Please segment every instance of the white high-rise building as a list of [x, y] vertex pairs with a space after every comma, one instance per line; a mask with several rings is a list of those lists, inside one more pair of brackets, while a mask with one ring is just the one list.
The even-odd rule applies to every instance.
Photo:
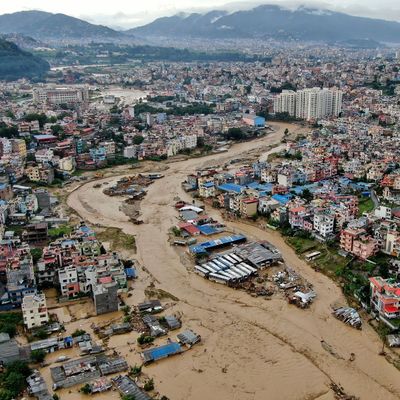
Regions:
[[274, 101], [274, 113], [286, 112], [290, 115], [297, 118], [307, 120], [323, 118], [329, 116], [338, 116], [342, 109], [342, 91], [335, 89], [322, 89], [318, 88], [312, 88], [300, 90], [296, 92], [292, 91], [283, 91]]
[[292, 90], [283, 90], [281, 94], [274, 99], [274, 112], [277, 113], [281, 113], [285, 112], [289, 113], [289, 115], [293, 116], [295, 115], [296, 107], [296, 92]]

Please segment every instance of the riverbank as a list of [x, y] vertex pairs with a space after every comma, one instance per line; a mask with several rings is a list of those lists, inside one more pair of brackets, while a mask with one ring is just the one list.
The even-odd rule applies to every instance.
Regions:
[[[128, 304], [135, 304], [144, 298], [144, 289], [149, 282], [155, 282], [156, 286], [180, 299], [172, 307], [172, 311], [181, 313], [184, 323], [202, 336], [203, 344], [184, 356], [162, 361], [145, 369], [154, 378], [157, 390], [174, 400], [231, 399], [259, 400], [264, 399], [317, 399], [330, 400], [335, 398], [331, 383], [341, 384], [347, 393], [366, 399], [396, 399], [400, 397], [399, 371], [378, 354], [381, 349], [380, 340], [368, 325], [361, 331], [354, 330], [331, 316], [331, 305], [345, 305], [346, 301], [339, 287], [327, 277], [316, 272], [295, 253], [278, 232], [270, 232], [238, 221], [226, 223], [229, 230], [243, 233], [251, 239], [268, 241], [280, 249], [288, 266], [292, 266], [313, 285], [318, 297], [309, 310], [300, 310], [278, 298], [267, 301], [227, 287], [211, 283], [188, 271], [182, 262], [183, 254], [167, 243], [168, 231], [177, 221], [176, 210], [172, 207], [176, 198], [192, 200], [181, 188], [180, 184], [191, 171], [204, 166], [220, 165], [234, 158], [263, 153], [263, 148], [279, 144], [270, 152], [278, 151], [285, 129], [294, 130], [293, 124], [281, 124], [275, 132], [266, 137], [235, 145], [226, 153], [172, 163], [164, 173], [165, 177], [151, 185], [141, 205], [143, 225], [136, 226], [128, 222], [128, 218], [120, 209], [121, 199], [106, 197], [100, 189], [93, 189], [93, 182], [84, 184], [68, 195], [67, 205], [89, 223], [119, 228], [126, 234], [134, 235], [137, 248], [136, 257], [149, 273], [141, 272], [140, 280], [135, 286], [134, 295], [127, 300]], [[125, 356], [130, 364], [137, 362], [137, 353], [129, 351], [126, 341], [135, 341], [131, 336], [122, 335], [109, 343]], [[355, 353], [355, 361], [349, 361], [351, 353]], [[110, 182], [110, 178], [104, 178], [101, 182]], [[206, 210], [218, 214], [218, 210]], [[333, 350], [328, 352], [326, 344]], [[84, 323], [90, 326], [90, 319]]]

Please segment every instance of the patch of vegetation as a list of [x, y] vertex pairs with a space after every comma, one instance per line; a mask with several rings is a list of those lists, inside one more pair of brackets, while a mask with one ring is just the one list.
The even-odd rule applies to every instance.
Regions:
[[123, 395], [121, 398], [121, 400], [136, 400], [136, 397], [134, 395], [130, 394], [126, 395]]
[[302, 254], [313, 249], [317, 246], [317, 243], [313, 240], [308, 238], [304, 238], [296, 236], [292, 236], [294, 237], [290, 237], [286, 238], [286, 241], [293, 247], [296, 252], [297, 253]]
[[153, 287], [147, 287], [145, 290], [145, 295], [149, 298], [156, 298], [160, 300], [163, 299], [170, 299], [174, 301], [179, 301], [179, 299], [175, 296], [168, 292], [162, 289], [158, 289]]
[[135, 236], [124, 233], [120, 228], [107, 228], [101, 232], [96, 234], [98, 239], [103, 242], [109, 242], [111, 250], [115, 251], [116, 250], [123, 249], [136, 251]]
[[149, 391], [154, 390], [154, 382], [153, 378], [150, 378], [150, 379], [146, 381], [144, 385], [144, 389], [145, 391]]
[[45, 358], [47, 353], [44, 350], [40, 349], [35, 349], [37, 350], [32, 350], [31, 355], [31, 360], [35, 363], [41, 363], [43, 362]]
[[0, 316], [0, 332], [3, 333], [7, 333], [12, 337], [16, 335], [17, 329], [18, 326], [22, 326], [23, 322], [23, 318], [22, 313], [18, 312], [8, 312], [6, 313], [1, 313]]
[[35, 338], [41, 340], [46, 339], [49, 335], [49, 334], [44, 328], [40, 328], [32, 332], [32, 339]]
[[32, 256], [33, 262], [36, 263], [40, 260], [43, 254], [43, 250], [40, 248], [32, 248], [31, 247], [30, 252]]
[[17, 398], [21, 392], [27, 387], [26, 378], [31, 374], [31, 370], [26, 362], [20, 361], [16, 361], [7, 365], [4, 373], [0, 375], [0, 400], [11, 400]]
[[85, 332], [87, 331], [80, 329], [78, 329], [74, 331], [71, 336], [74, 338], [77, 337], [81, 336], [87, 333]]
[[61, 225], [60, 227], [56, 228], [52, 228], [48, 230], [48, 235], [50, 238], [50, 239], [54, 240], [58, 238], [62, 237], [65, 235], [69, 235], [73, 230], [73, 228], [71, 226], [67, 225]]
[[374, 204], [373, 200], [369, 197], [365, 197], [367, 198], [361, 198], [359, 201], [359, 216], [360, 216], [365, 212], [369, 213], [370, 212], [374, 210]]
[[0, 39], [0, 80], [16, 80], [22, 78], [29, 78], [38, 77], [46, 73], [50, 68], [48, 62], [28, 52], [22, 50], [15, 44], [2, 39]]
[[140, 375], [142, 371], [142, 366], [138, 365], [135, 364], [133, 367], [132, 366], [129, 372], [129, 375], [135, 376], [135, 377]]
[[92, 392], [91, 386], [87, 383], [85, 385], [80, 388], [80, 392], [87, 395], [91, 394]]
[[147, 335], [144, 333], [137, 338], [138, 345], [139, 343], [140, 345], [153, 343], [154, 339], [154, 337]]
[[177, 227], [175, 226], [171, 228], [171, 232], [172, 232], [174, 236], [179, 237], [181, 236], [181, 230]]

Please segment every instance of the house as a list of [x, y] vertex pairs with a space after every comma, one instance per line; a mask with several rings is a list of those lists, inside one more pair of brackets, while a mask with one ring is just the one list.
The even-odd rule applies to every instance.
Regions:
[[93, 291], [93, 297], [96, 315], [112, 312], [118, 311], [119, 300], [118, 297], [118, 286], [117, 282], [114, 282], [110, 276], [107, 280], [103, 279], [103, 281], [99, 278], [99, 283], [94, 286]]
[[191, 347], [201, 341], [201, 336], [197, 334], [190, 330], [187, 330], [177, 335], [178, 342], [189, 347]]
[[41, 293], [37, 293], [35, 294], [28, 294], [23, 297], [22, 306], [23, 319], [24, 323], [28, 330], [45, 325], [49, 321], [49, 317], [47, 308], [45, 295]]
[[400, 284], [390, 279], [384, 279], [381, 277], [370, 277], [371, 298], [371, 308], [377, 312], [385, 323], [387, 322], [394, 319], [400, 318]]
[[48, 235], [48, 225], [45, 221], [40, 223], [30, 224], [26, 226], [26, 227], [22, 234], [22, 237], [24, 241], [30, 244], [43, 243], [47, 241]]
[[9, 334], [5, 333], [0, 333], [0, 365], [5, 365], [11, 362], [19, 360], [21, 361], [25, 361], [29, 360], [30, 356], [30, 351], [29, 347], [20, 347], [14, 338], [10, 338]]
[[304, 218], [307, 214], [306, 208], [303, 206], [297, 206], [299, 207], [294, 207], [289, 209], [289, 223], [292, 228], [298, 228], [302, 229], [304, 224], [303, 222]]
[[317, 234], [318, 235], [325, 239], [333, 234], [334, 230], [334, 225], [335, 219], [334, 215], [327, 214], [323, 213], [319, 213], [314, 215], [314, 222], [313, 220], [314, 227], [313, 227]]
[[258, 205], [258, 199], [256, 198], [241, 198], [240, 201], [240, 206], [239, 211], [242, 216], [247, 217], [251, 217], [255, 215], [257, 215]]
[[151, 397], [149, 396], [137, 386], [137, 384], [128, 376], [120, 376], [112, 379], [113, 382], [117, 389], [120, 393], [122, 397], [127, 397], [131, 396], [133, 398], [137, 400], [151, 400]]
[[340, 247], [345, 251], [361, 259], [365, 260], [377, 253], [378, 249], [378, 241], [370, 236], [368, 234], [363, 228], [358, 229], [348, 228], [341, 231], [340, 240]]
[[214, 182], [204, 182], [199, 185], [199, 193], [200, 197], [207, 198], [214, 197], [215, 195], [215, 186]]
[[80, 285], [79, 287], [77, 268], [71, 265], [64, 268], [59, 269], [58, 274], [58, 278], [60, 287], [61, 295], [69, 298], [73, 298], [77, 296], [80, 291]]
[[265, 126], [265, 118], [254, 114], [244, 114], [243, 117], [243, 122], [247, 125], [258, 128], [264, 128]]

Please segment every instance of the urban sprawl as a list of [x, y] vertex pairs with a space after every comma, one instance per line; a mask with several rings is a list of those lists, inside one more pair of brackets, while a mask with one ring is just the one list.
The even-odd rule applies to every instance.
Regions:
[[[275, 50], [270, 62], [138, 62], [131, 65], [73, 66], [52, 70], [44, 82], [34, 84], [27, 80], [0, 83], [0, 360], [5, 378], [0, 381], [0, 398], [11, 399], [23, 392], [44, 400], [102, 393], [103, 398], [144, 399], [172, 399], [185, 385], [186, 373], [198, 376], [198, 388], [217, 373], [219, 386], [225, 379], [240, 379], [229, 371], [244, 368], [223, 355], [242, 346], [254, 355], [262, 352], [261, 336], [270, 334], [301, 357], [314, 345], [342, 375], [336, 377], [327, 366], [321, 381], [336, 399], [354, 399], [369, 390], [377, 390], [375, 398], [398, 398], [400, 388], [368, 387], [370, 377], [354, 378], [354, 386], [344, 377], [361, 363], [392, 371], [400, 366], [400, 203], [400, 59], [395, 51], [305, 47], [300, 49]], [[303, 352], [292, 335], [300, 335], [311, 317], [319, 320]], [[333, 326], [346, 343], [338, 350], [326, 336]], [[275, 321], [286, 314], [296, 328], [289, 333]], [[310, 391], [299, 376], [299, 398]], [[224, 346], [217, 336], [230, 326]], [[259, 333], [264, 313], [272, 318]], [[244, 308], [257, 310], [248, 320]], [[367, 357], [362, 351], [371, 342]], [[330, 324], [326, 331], [318, 324]]]

